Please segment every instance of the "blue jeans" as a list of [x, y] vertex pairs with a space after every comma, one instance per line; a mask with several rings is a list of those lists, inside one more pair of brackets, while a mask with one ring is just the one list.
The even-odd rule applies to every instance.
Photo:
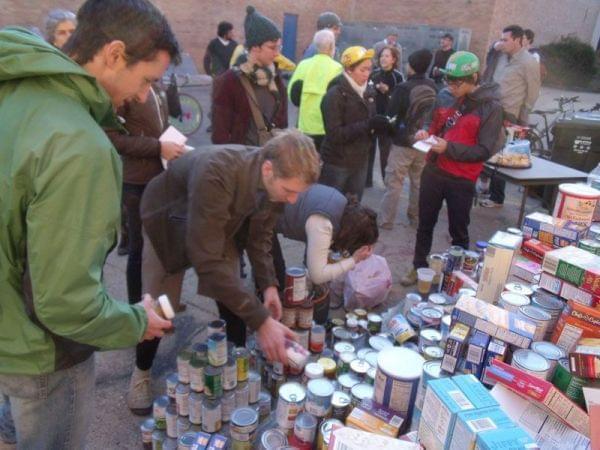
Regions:
[[345, 195], [349, 193], [356, 195], [361, 201], [367, 177], [368, 165], [365, 160], [365, 164], [357, 168], [348, 168], [337, 166], [327, 163], [323, 165], [319, 182], [335, 188]]
[[93, 410], [95, 377], [94, 368], [94, 357], [92, 356], [85, 361], [70, 368], [49, 374], [32, 376], [26, 375], [12, 375], [0, 374], [0, 391], [4, 402], [0, 407], [0, 440], [10, 443], [16, 442], [19, 450], [54, 450], [73, 449], [79, 450], [84, 448]]

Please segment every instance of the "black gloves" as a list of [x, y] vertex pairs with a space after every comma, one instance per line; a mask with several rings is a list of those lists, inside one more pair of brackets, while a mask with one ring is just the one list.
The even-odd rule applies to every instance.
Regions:
[[378, 114], [369, 119], [369, 123], [368, 125], [369, 129], [372, 133], [381, 135], [389, 133], [391, 130], [391, 125], [388, 117], [384, 115]]

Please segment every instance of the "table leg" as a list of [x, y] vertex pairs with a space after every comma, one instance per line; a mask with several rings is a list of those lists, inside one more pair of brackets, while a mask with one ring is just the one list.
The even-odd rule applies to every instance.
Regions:
[[518, 227], [520, 228], [522, 225], [524, 216], [526, 201], [527, 201], [529, 186], [525, 185], [523, 187], [523, 191], [521, 204], [520, 209], [518, 221]]

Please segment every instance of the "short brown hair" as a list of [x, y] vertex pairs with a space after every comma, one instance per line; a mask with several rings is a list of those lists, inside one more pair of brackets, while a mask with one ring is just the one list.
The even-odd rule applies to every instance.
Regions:
[[318, 180], [320, 173], [321, 163], [319, 155], [315, 148], [313, 140], [296, 129], [287, 129], [276, 135], [266, 143], [262, 149], [262, 159], [272, 161], [274, 173], [276, 177], [289, 179], [290, 178], [298, 177], [308, 184], [313, 184]]
[[395, 46], [385, 45], [379, 52], [377, 56], [377, 61], [378, 65], [380, 64], [379, 60], [380, 60], [382, 54], [386, 49], [389, 50], [394, 58], [394, 63], [393, 67], [394, 69], [398, 69], [400, 64], [400, 50]]
[[361, 204], [355, 195], [347, 195], [348, 202], [344, 210], [340, 223], [340, 228], [333, 239], [332, 248], [334, 251], [347, 252], [351, 255], [362, 246], [375, 244], [379, 236], [377, 221], [377, 213], [372, 209]]

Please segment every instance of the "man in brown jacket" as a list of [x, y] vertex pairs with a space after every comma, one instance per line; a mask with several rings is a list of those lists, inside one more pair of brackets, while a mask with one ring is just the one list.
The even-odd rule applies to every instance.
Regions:
[[[143, 226], [148, 238], [144, 247], [143, 276], [144, 291], [154, 295], [167, 294], [174, 303], [178, 303], [185, 269], [192, 266], [198, 275], [198, 293], [212, 298], [225, 305], [249, 327], [256, 331], [260, 347], [269, 360], [286, 361], [285, 338], [294, 338], [294, 333], [277, 321], [281, 315], [281, 305], [278, 294], [278, 285], [270, 252], [274, 225], [285, 203], [294, 203], [298, 195], [317, 180], [320, 172], [319, 159], [312, 140], [296, 130], [287, 130], [269, 141], [263, 148], [241, 146], [235, 144], [205, 147], [188, 153], [173, 162], [166, 171], [153, 179], [146, 188], [141, 207]], [[263, 295], [264, 306], [255, 295], [245, 289], [239, 275], [239, 254], [234, 237], [244, 225], [248, 230], [248, 238], [245, 247], [254, 270], [255, 280]], [[143, 371], [135, 368], [130, 387], [130, 409], [140, 413], [150, 408], [152, 403], [149, 370]], [[153, 358], [160, 341], [156, 339], [147, 356]]]

